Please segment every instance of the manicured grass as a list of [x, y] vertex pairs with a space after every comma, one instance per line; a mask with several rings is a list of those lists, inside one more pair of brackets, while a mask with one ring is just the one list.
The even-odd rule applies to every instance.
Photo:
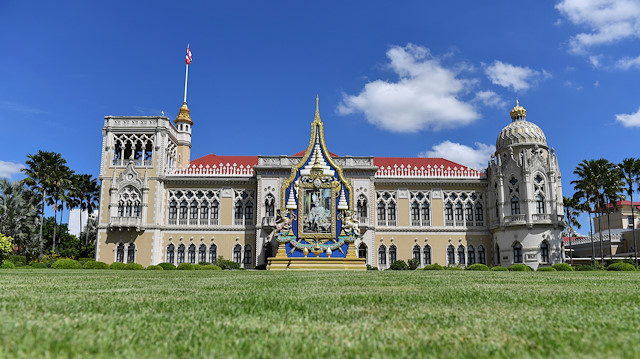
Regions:
[[0, 357], [125, 357], [129, 358], [200, 357], [253, 357], [418, 358], [509, 358], [534, 357], [567, 358], [640, 357], [640, 273], [582, 272], [492, 272], [444, 271], [285, 273], [258, 271], [127, 271], [83, 270], [16, 270], [0, 270]]

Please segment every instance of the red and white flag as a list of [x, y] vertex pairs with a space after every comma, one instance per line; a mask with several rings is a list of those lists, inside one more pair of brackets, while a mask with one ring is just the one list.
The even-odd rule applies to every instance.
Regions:
[[192, 59], [192, 55], [188, 45], [187, 49], [186, 58], [186, 63], [187, 65], [191, 63]]

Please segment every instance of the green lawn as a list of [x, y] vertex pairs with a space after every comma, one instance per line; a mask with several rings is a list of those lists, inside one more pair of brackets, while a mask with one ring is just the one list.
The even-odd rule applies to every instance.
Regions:
[[125, 357], [129, 358], [200, 357], [303, 357], [364, 358], [434, 357], [469, 358], [497, 357], [640, 358], [640, 273], [578, 272], [488, 272], [442, 271], [291, 273], [256, 271], [176, 271], [0, 270], [0, 357]]

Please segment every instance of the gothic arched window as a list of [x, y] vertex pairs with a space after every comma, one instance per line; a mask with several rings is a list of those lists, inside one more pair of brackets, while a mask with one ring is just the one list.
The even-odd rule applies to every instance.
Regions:
[[119, 262], [124, 263], [124, 245], [123, 243], [119, 243], [116, 250], [116, 262]]
[[178, 265], [185, 262], [185, 246], [184, 244], [180, 244], [178, 247], [177, 254], [177, 263]]
[[362, 258], [366, 259], [367, 257], [367, 247], [365, 243], [363, 241], [358, 247], [358, 258]]
[[447, 255], [448, 265], [454, 265], [455, 263], [455, 250], [454, 246], [450, 244], [447, 249]]
[[458, 263], [464, 265], [465, 263], [465, 250], [464, 246], [460, 245], [458, 248]]
[[136, 248], [134, 243], [130, 243], [128, 246], [127, 255], [127, 263], [134, 263], [135, 261], [135, 256]]
[[421, 252], [420, 248], [417, 244], [415, 245], [414, 245], [412, 253], [412, 258], [417, 260], [418, 262], [418, 264], [420, 264], [421, 258]]
[[175, 249], [174, 245], [173, 244], [169, 244], [167, 248], [167, 252], [166, 261], [169, 263], [174, 263]]
[[486, 261], [486, 255], [485, 250], [483, 245], [480, 245], [478, 249], [478, 262], [481, 264], [487, 264]]
[[241, 264], [242, 247], [239, 245], [241, 244], [236, 244], [235, 248], [234, 246], [233, 258], [234, 262]]
[[245, 266], [245, 268], [251, 265], [252, 261], [252, 248], [250, 244], [245, 244], [244, 251], [244, 260], [243, 262]]
[[396, 246], [392, 244], [389, 248], [389, 260], [390, 264], [393, 264], [397, 259], [397, 248]]
[[467, 249], [468, 264], [470, 265], [475, 263], [475, 247], [474, 249], [473, 245], [469, 245]]
[[511, 213], [512, 215], [516, 215], [520, 214], [520, 206], [519, 199], [517, 196], [513, 196], [511, 199]]
[[513, 246], [513, 253], [514, 263], [522, 263], [522, 246], [519, 242], [515, 242]]
[[545, 263], [549, 263], [549, 246], [547, 242], [545, 241], [544, 240], [541, 244], [541, 262]]
[[206, 245], [203, 243], [202, 242], [199, 248], [199, 262], [207, 262], [206, 259]]
[[546, 213], [545, 209], [544, 198], [541, 194], [538, 194], [536, 197], [536, 209], [538, 214], [541, 214]]
[[217, 246], [213, 243], [212, 243], [209, 248], [209, 261], [214, 264], [217, 260]]
[[427, 244], [426, 244], [423, 249], [424, 266], [425, 265], [431, 264], [431, 247]]
[[378, 262], [381, 267], [386, 265], [387, 261], [386, 254], [386, 248], [384, 245], [380, 245], [379, 247], [378, 254]]
[[188, 252], [188, 262], [192, 264], [195, 264], [196, 262], [196, 248], [194, 244], [193, 243], [189, 245]]

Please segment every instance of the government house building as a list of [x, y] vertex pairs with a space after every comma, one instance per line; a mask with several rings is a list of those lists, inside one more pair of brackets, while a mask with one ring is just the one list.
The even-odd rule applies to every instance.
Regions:
[[219, 256], [240, 263], [244, 268], [291, 269], [365, 269], [367, 264], [384, 270], [397, 260], [418, 259], [420, 267], [435, 263], [445, 266], [465, 266], [475, 263], [506, 266], [521, 262], [535, 269], [563, 261], [562, 232], [565, 226], [562, 203], [561, 177], [555, 150], [549, 148], [544, 134], [538, 126], [526, 120], [526, 110], [517, 103], [505, 120], [505, 127], [497, 133], [496, 149], [486, 169], [479, 171], [442, 158], [338, 156], [328, 151], [324, 137], [324, 127], [317, 104], [314, 118], [310, 116], [311, 132], [303, 125], [291, 137], [299, 138], [306, 151], [286, 156], [222, 156], [211, 154], [193, 160], [190, 155], [192, 130], [197, 128], [185, 101], [175, 121], [163, 116], [107, 116], [104, 120], [100, 175], [101, 187], [96, 259], [105, 262], [134, 262], [146, 266], [163, 262], [180, 263], [214, 262]]

